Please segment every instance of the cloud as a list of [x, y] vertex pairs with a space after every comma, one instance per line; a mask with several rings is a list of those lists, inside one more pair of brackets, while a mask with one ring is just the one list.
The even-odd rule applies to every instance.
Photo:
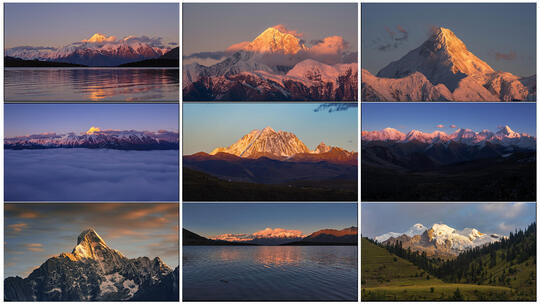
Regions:
[[384, 28], [387, 35], [380, 37], [376, 39], [372, 40], [372, 43], [377, 50], [381, 51], [385, 51], [393, 49], [397, 49], [404, 42], [408, 40], [408, 31], [404, 29], [401, 25], [397, 25], [396, 28], [397, 32], [386, 26]]
[[329, 37], [325, 37], [322, 42], [314, 45], [308, 49], [308, 57], [322, 61], [328, 63], [336, 63], [341, 62], [343, 57], [343, 53], [349, 48], [349, 43], [340, 36], [331, 36]]
[[496, 60], [506, 60], [510, 61], [516, 59], [516, 53], [513, 51], [508, 52], [510, 53], [502, 53], [496, 52], [495, 54]]
[[444, 128], [444, 125], [440, 124], [436, 125], [437, 128]]
[[251, 241], [255, 239], [263, 238], [267, 239], [269, 238], [273, 239], [290, 238], [301, 238], [305, 237], [301, 230], [290, 230], [282, 228], [272, 228], [268, 227], [264, 229], [250, 234], [232, 234], [230, 233], [217, 235], [209, 238], [216, 240], [221, 240], [235, 242], [244, 242]]
[[206, 59], [211, 58], [209, 59], [219, 60], [226, 56], [230, 54], [229, 52], [217, 51], [215, 52], [201, 52], [195, 53], [185, 56], [183, 56], [183, 59], [188, 59], [195, 58], [202, 59]]
[[11, 51], [42, 51], [40, 50], [49, 51], [55, 51], [58, 49], [54, 47], [40, 46], [17, 46], [19, 47], [15, 47], [8, 49]]
[[31, 243], [27, 244], [24, 244], [24, 247], [26, 247], [26, 249], [32, 252], [43, 252], [44, 250], [43, 245], [39, 243]]
[[245, 50], [250, 44], [250, 41], [244, 41], [232, 45], [227, 48], [226, 51], [228, 53], [236, 52], [241, 50]]
[[11, 201], [178, 201], [179, 166], [178, 157], [179, 151], [175, 150], [151, 151], [126, 151], [106, 149], [45, 149], [41, 150], [5, 150], [5, 199]]
[[148, 44], [152, 47], [164, 48], [165, 46], [162, 41], [164, 39], [161, 37], [152, 37], [144, 36], [145, 35], [137, 37], [135, 36], [130, 36], [123, 39], [127, 41], [133, 40]]
[[448, 127], [452, 128], [456, 128], [458, 127], [454, 124], [452, 124]]
[[509, 234], [510, 232], [514, 232], [516, 228], [516, 226], [511, 224], [509, 225], [503, 222], [498, 225], [498, 229], [499, 229], [504, 232]]
[[24, 223], [18, 223], [14, 224], [8, 225], [8, 229], [9, 228], [14, 232], [22, 232], [24, 228], [25, 229], [28, 228], [28, 224]]
[[328, 111], [328, 113], [336, 112], [341, 111], [346, 111], [351, 108], [358, 108], [358, 104], [350, 103], [323, 103], [325, 104], [320, 104], [316, 109], [315, 107], [314, 112]]
[[524, 210], [526, 210], [526, 205], [523, 203], [501, 204], [499, 203], [492, 203], [490, 204], [482, 204], [481, 209], [486, 212], [492, 213], [508, 219], [512, 219], [516, 218], [521, 215]]
[[278, 24], [278, 25], [273, 26], [273, 28], [278, 29], [280, 32], [289, 34], [294, 36], [298, 38], [302, 38], [303, 37], [303, 33], [301, 33], [295, 30], [290, 30], [285, 27], [286, 26], [282, 24]]
[[179, 44], [175, 42], [169, 42], [168, 45], [172, 46], [176, 46]]

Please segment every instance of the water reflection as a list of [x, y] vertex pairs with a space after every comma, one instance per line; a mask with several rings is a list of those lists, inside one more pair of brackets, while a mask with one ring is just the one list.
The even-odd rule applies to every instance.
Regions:
[[7, 101], [179, 101], [179, 70], [175, 68], [56, 68], [35, 69], [22, 68], [5, 68], [5, 95]]
[[183, 246], [183, 290], [184, 300], [203, 300], [207, 301], [218, 300], [238, 301], [257, 300], [265, 301], [324, 300], [357, 300], [357, 278], [358, 274], [357, 253], [357, 247], [352, 246], [219, 246]]

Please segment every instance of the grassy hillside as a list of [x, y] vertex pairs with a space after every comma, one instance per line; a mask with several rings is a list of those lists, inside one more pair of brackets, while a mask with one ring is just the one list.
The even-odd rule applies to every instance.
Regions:
[[362, 290], [361, 297], [363, 301], [380, 301], [441, 300], [507, 300], [514, 297], [514, 292], [511, 288], [500, 286], [446, 283], [439, 279], [427, 273], [410, 262], [395, 255], [363, 238], [361, 242], [361, 286]]

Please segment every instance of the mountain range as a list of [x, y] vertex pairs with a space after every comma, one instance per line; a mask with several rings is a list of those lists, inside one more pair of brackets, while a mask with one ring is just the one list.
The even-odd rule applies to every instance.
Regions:
[[232, 101], [285, 101], [289, 100], [300, 101], [321, 100], [330, 101], [358, 101], [358, 66], [357, 62], [349, 63], [327, 64], [314, 59], [309, 55], [309, 51], [300, 39], [294, 35], [276, 27], [269, 27], [252, 41], [244, 44], [240, 47], [228, 50], [229, 56], [220, 62], [210, 66], [206, 66], [196, 63], [188, 64], [183, 66], [183, 99], [189, 101], [211, 101], [215, 100]]
[[92, 37], [59, 48], [51, 47], [40, 47], [24, 46], [9, 48], [5, 50], [5, 56], [17, 58], [25, 60], [33, 60], [59, 62], [89, 66], [117, 66], [128, 63], [145, 60], [158, 58], [167, 53], [172, 49], [168, 47], [158, 46], [150, 40], [153, 40], [145, 36], [139, 37], [133, 36], [129, 36], [119, 39], [113, 36], [109, 36], [99, 33], [95, 33]]
[[357, 163], [358, 153], [349, 151], [338, 147], [330, 147], [323, 143], [319, 144], [315, 150], [310, 150], [295, 134], [284, 131], [276, 131], [270, 127], [262, 129], [256, 129], [245, 135], [229, 147], [218, 147], [209, 154], [201, 152], [183, 157], [185, 167], [204, 172], [229, 180], [271, 184], [289, 182], [306, 179], [317, 180], [340, 178], [356, 179], [357, 174]]
[[481, 246], [498, 241], [505, 237], [495, 234], [488, 234], [482, 233], [473, 228], [466, 228], [462, 230], [458, 230], [444, 224], [435, 224], [428, 228], [418, 222], [405, 232], [401, 233], [391, 232], [375, 237], [375, 240], [385, 245], [393, 245], [399, 241], [404, 249], [408, 248], [412, 251], [426, 252], [427, 256], [444, 257], [454, 257], [466, 250]]
[[497, 132], [492, 132], [488, 130], [484, 130], [477, 132], [470, 129], [457, 129], [454, 133], [450, 134], [440, 131], [436, 131], [428, 133], [417, 130], [412, 130], [406, 134], [392, 128], [388, 128], [378, 131], [361, 131], [362, 141], [371, 141], [394, 142], [404, 143], [413, 142], [432, 144], [441, 144], [458, 143], [468, 145], [484, 146], [489, 143], [509, 147], [513, 146], [524, 149], [536, 149], [536, 138], [525, 133], [520, 133], [513, 131], [508, 125], [500, 128]]
[[99, 235], [91, 228], [82, 232], [78, 237], [76, 246], [71, 253], [64, 253], [48, 259], [38, 268], [32, 271], [28, 277], [7, 277], [4, 282], [4, 295], [6, 301], [122, 301], [126, 300], [135, 301], [179, 301], [179, 268], [171, 269], [158, 257], [151, 259], [144, 257], [129, 259], [117, 250], [111, 249]]
[[421, 45], [398, 60], [390, 63], [379, 71], [376, 76], [362, 68], [362, 82], [361, 95], [363, 101], [536, 101], [536, 75], [525, 77], [517, 76], [507, 72], [496, 71], [483, 61], [468, 50], [466, 46], [450, 29], [440, 27], [433, 31], [430, 37]]
[[358, 245], [358, 231], [357, 227], [350, 227], [341, 230], [331, 229], [323, 229], [315, 232], [307, 236], [298, 236], [294, 237], [289, 235], [284, 235], [277, 237], [255, 237], [241, 241], [228, 241], [217, 238], [209, 239], [201, 236], [186, 229], [183, 229], [183, 245], [266, 245], [299, 245], [297, 246], [312, 245], [316, 246], [325, 245]]
[[46, 133], [8, 138], [4, 138], [4, 148], [17, 150], [26, 149], [72, 148], [108, 149], [131, 150], [163, 150], [178, 149], [179, 145], [179, 136], [177, 132], [162, 130], [156, 132], [129, 130], [101, 130], [100, 128], [92, 127], [87, 132], [78, 135], [72, 132], [66, 134]]

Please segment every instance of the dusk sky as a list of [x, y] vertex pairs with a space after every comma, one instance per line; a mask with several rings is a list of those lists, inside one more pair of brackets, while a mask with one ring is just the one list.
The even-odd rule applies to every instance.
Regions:
[[103, 130], [110, 129], [124, 130], [153, 131], [161, 130], [178, 131], [178, 104], [173, 104], [4, 104], [5, 134], [6, 138], [10, 137], [51, 132], [55, 132], [59, 134], [70, 132], [80, 133], [85, 132], [92, 126], [98, 127]]
[[[495, 70], [500, 70], [520, 76], [529, 76], [536, 73], [536, 3], [491, 3], [477, 4], [453, 3], [441, 4], [419, 3], [402, 4], [390, 3], [363, 3], [361, 8], [362, 54], [362, 67], [374, 74], [391, 62], [399, 59], [412, 50], [420, 46], [429, 36], [429, 30], [433, 26], [449, 28], [464, 42], [468, 50], [487, 63]], [[392, 39], [390, 32], [394, 35]]]
[[280, 24], [284, 25], [288, 29], [299, 33], [304, 41], [320, 40], [330, 36], [340, 36], [349, 43], [349, 51], [356, 52], [358, 41], [358, 15], [357, 4], [351, 3], [332, 4], [296, 3], [249, 4], [245, 3], [226, 4], [220, 3], [194, 4], [185, 3], [182, 8], [183, 14], [182, 24], [183, 28], [183, 55], [185, 56], [200, 52], [208, 52], [223, 51], [234, 44], [246, 41], [251, 41], [268, 28]]
[[339, 230], [353, 226], [357, 226], [357, 203], [256, 203], [184, 203], [182, 208], [183, 228], [203, 236], [208, 237], [226, 233], [237, 234], [251, 234], [269, 228], [281, 228], [289, 230], [300, 230], [303, 234], [307, 235], [319, 230], [329, 228]]
[[149, 203], [125, 203], [121, 204], [107, 203], [71, 203], [57, 204], [53, 203], [33, 204], [5, 204], [4, 234], [5, 238], [5, 277], [18, 275], [25, 278], [33, 269], [38, 267], [49, 258], [64, 252], [70, 253], [77, 244], [77, 236], [87, 228], [94, 228], [98, 234], [102, 237], [109, 247], [118, 250], [128, 258], [134, 258], [146, 256], [152, 259], [158, 256], [171, 268], [178, 266], [179, 257], [178, 248], [178, 203], [167, 204]]
[[458, 230], [466, 228], [474, 228], [483, 233], [494, 233], [504, 235], [508, 235], [516, 229], [525, 229], [530, 224], [536, 221], [536, 203], [531, 203], [361, 203], [362, 228], [361, 234], [370, 238], [390, 232], [405, 232], [416, 223], [420, 223], [429, 228], [436, 223], [442, 223]]
[[168, 43], [178, 44], [179, 30], [179, 5], [175, 3], [145, 4], [141, 3], [110, 4], [86, 3], [77, 4], [68, 3], [6, 3], [4, 7], [5, 25], [4, 31], [5, 35], [5, 49], [20, 46], [35, 46], [60, 47], [89, 38], [96, 33], [100, 33], [115, 36], [120, 39], [130, 35], [137, 36], [147, 36], [151, 38], [162, 37], [163, 46], [176, 47]]
[[[536, 103], [531, 103], [362, 103], [362, 131], [380, 130], [387, 127], [391, 127], [405, 133], [414, 129], [430, 133], [436, 130], [444, 131], [448, 134], [455, 132], [459, 128], [467, 128], [477, 132], [486, 129], [494, 132], [499, 130], [499, 126], [508, 125], [513, 131], [536, 136]], [[443, 128], [436, 127], [443, 124]], [[450, 128], [453, 124], [457, 128]]]
[[357, 151], [357, 127], [358, 113], [356, 105], [350, 105], [346, 110], [329, 112], [328, 108], [315, 112], [321, 104], [269, 104], [258, 103], [254, 104], [183, 104], [183, 155], [189, 155], [199, 152], [209, 152], [218, 147], [228, 147], [250, 132], [255, 129], [262, 129], [269, 126], [277, 131], [281, 130], [294, 133], [308, 148], [313, 150], [322, 140], [326, 145], [338, 146], [350, 150]]

